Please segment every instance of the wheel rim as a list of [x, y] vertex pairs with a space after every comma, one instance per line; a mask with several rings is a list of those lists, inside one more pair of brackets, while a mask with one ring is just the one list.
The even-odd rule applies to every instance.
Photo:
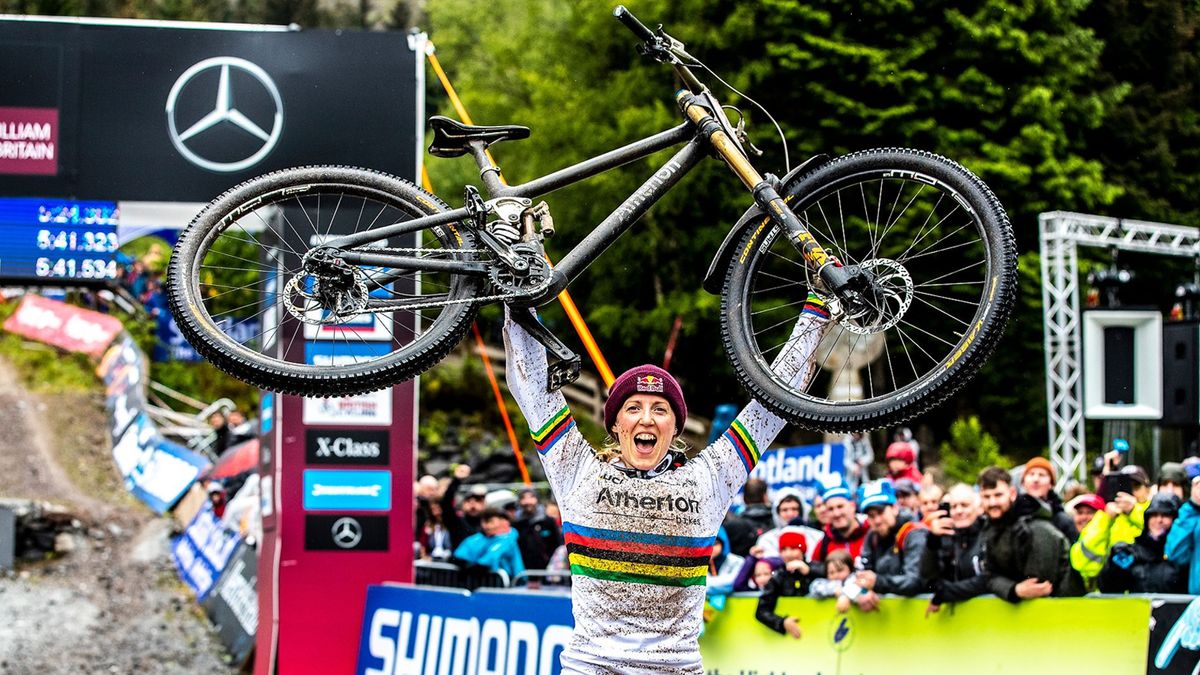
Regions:
[[[826, 184], [822, 189], [789, 205], [827, 250], [847, 266], [857, 265], [870, 271], [884, 291], [880, 314], [865, 320], [842, 313], [834, 319], [814, 358], [818, 369], [802, 391], [772, 376], [776, 385], [809, 403], [835, 405], [884, 402], [910, 396], [955, 368], [976, 338], [987, 310], [995, 273], [984, 226], [977, 212], [959, 190], [931, 176], [911, 171], [876, 170], [857, 172]], [[763, 372], [770, 372], [770, 362], [789, 342], [791, 331], [810, 291], [830, 300], [831, 296], [776, 227], [763, 234], [763, 240], [747, 274], [746, 300], [741, 309], [743, 329]]]
[[[301, 260], [312, 246], [337, 234], [347, 234], [409, 220], [429, 213], [389, 192], [360, 185], [329, 180], [290, 185], [226, 206], [204, 235], [187, 275], [188, 296], [194, 300], [194, 318], [223, 337], [222, 349], [237, 357], [264, 360], [279, 368], [320, 373], [334, 370], [343, 375], [372, 371], [418, 351], [431, 335], [470, 301], [461, 277], [442, 272], [412, 272], [366, 267], [353, 268], [354, 282], [341, 294], [340, 317], [316, 300], [321, 280], [303, 272]], [[466, 255], [441, 227], [421, 232], [418, 256], [439, 259], [462, 259]], [[362, 307], [365, 292], [370, 299], [421, 300], [422, 308], [354, 311]], [[410, 238], [391, 247], [417, 248]]]

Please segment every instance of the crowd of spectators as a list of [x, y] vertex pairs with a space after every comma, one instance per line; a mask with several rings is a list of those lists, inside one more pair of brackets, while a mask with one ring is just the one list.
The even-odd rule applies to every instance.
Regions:
[[504, 488], [493, 490], [482, 484], [463, 485], [471, 475], [470, 466], [463, 464], [455, 467], [449, 477], [440, 480], [430, 475], [423, 476], [415, 486], [416, 529], [415, 534], [415, 554], [419, 560], [453, 564], [466, 571], [501, 572], [510, 582], [526, 571], [545, 570], [565, 572], [568, 568], [561, 530], [561, 517], [555, 504], [545, 503], [535, 489], [527, 487], [515, 492]]
[[[1039, 456], [1018, 467], [987, 467], [972, 484], [941, 485], [915, 468], [915, 452], [894, 442], [887, 450], [887, 476], [853, 490], [844, 482], [825, 486], [809, 504], [794, 491], [779, 490], [767, 512], [767, 486], [754, 478], [745, 485], [745, 510], [727, 516], [709, 582], [710, 598], [731, 591], [760, 591], [758, 621], [780, 634], [801, 637], [799, 619], [777, 613], [778, 597], [836, 598], [838, 611], [876, 611], [892, 597], [928, 596], [927, 613], [939, 612], [943, 605], [990, 594], [1013, 603], [1044, 597], [1076, 597], [1089, 593], [1200, 593], [1200, 505], [1200, 458], [1161, 466], [1154, 482], [1144, 468], [1126, 462], [1128, 449], [1119, 446], [1096, 465], [1091, 490], [1078, 484], [1061, 495], [1054, 490], [1058, 475], [1050, 461]], [[731, 586], [726, 583], [736, 556], [744, 558]], [[773, 516], [769, 529], [764, 516]]]
[[[1113, 450], [1097, 465], [1091, 489], [1077, 484], [1061, 495], [1054, 490], [1058, 475], [1050, 461], [1039, 456], [1018, 467], [987, 467], [972, 484], [938, 485], [931, 470], [922, 474], [915, 465], [917, 453], [900, 441], [887, 448], [887, 476], [853, 489], [844, 481], [824, 486], [809, 502], [798, 491], [785, 488], [771, 494], [765, 481], [752, 477], [743, 488], [744, 505], [729, 512], [713, 546], [708, 577], [709, 602], [719, 606], [730, 592], [760, 592], [757, 619], [774, 631], [797, 638], [803, 633], [797, 618], [777, 613], [779, 597], [803, 596], [836, 599], [838, 612], [876, 611], [892, 597], [928, 596], [927, 613], [939, 612], [942, 606], [989, 594], [1013, 603], [1044, 597], [1074, 597], [1089, 593], [1200, 593], [1200, 510], [1200, 458], [1161, 466], [1155, 483], [1142, 467], [1125, 463], [1126, 452]], [[511, 579], [530, 569], [569, 573], [557, 507], [532, 490], [491, 490], [480, 484], [464, 486], [471, 469], [460, 464], [448, 478], [423, 477], [417, 486], [417, 556], [422, 559], [502, 571]]]

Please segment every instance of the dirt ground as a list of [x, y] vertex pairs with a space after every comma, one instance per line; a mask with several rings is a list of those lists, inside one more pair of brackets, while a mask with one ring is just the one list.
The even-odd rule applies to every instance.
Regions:
[[8, 363], [0, 361], [0, 498], [44, 501], [67, 507], [80, 523], [75, 534], [69, 536], [70, 551], [51, 560], [19, 561], [15, 572], [0, 572], [0, 673], [230, 673], [224, 650], [191, 592], [178, 579], [169, 556], [171, 519], [157, 516], [125, 492], [111, 459], [103, 400], [99, 394], [33, 394], [23, 389]]

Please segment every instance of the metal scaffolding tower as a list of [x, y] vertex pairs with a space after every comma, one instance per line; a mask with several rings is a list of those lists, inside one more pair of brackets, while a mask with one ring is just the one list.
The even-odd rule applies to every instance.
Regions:
[[1192, 258], [1200, 256], [1200, 229], [1159, 223], [1119, 219], [1065, 212], [1048, 212], [1039, 215], [1042, 291], [1045, 316], [1044, 337], [1050, 454], [1061, 481], [1073, 476], [1082, 481], [1086, 481], [1086, 463], [1082, 398], [1080, 314], [1077, 247], [1082, 245]]

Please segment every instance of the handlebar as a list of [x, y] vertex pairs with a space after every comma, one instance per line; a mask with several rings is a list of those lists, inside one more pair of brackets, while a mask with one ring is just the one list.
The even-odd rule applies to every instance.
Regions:
[[646, 26], [623, 5], [619, 5], [613, 10], [613, 15], [635, 34], [638, 38], [644, 41], [650, 41], [655, 38], [655, 34]]

